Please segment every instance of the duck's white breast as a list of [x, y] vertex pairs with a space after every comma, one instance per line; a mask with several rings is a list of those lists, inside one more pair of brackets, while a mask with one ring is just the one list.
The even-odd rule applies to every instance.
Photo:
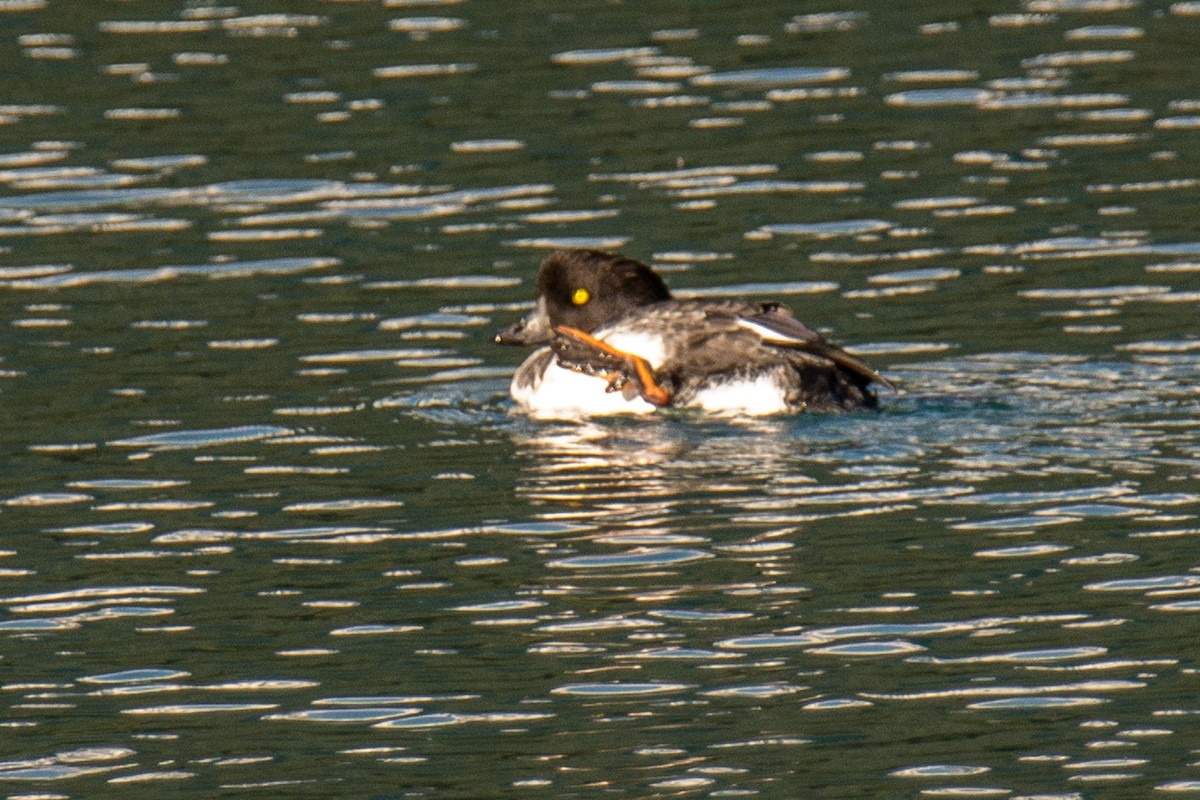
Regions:
[[[533, 417], [557, 419], [604, 415], [653, 413], [657, 408], [639, 397], [627, 400], [620, 391], [608, 392], [605, 378], [588, 375], [561, 367], [545, 347], [533, 353], [517, 371], [509, 390], [514, 401]], [[788, 404], [786, 380], [779, 369], [752, 376], [712, 377], [681, 404], [711, 413], [757, 416], [785, 413], [796, 410]], [[665, 360], [665, 348], [661, 337], [618, 330], [599, 337], [615, 348], [642, 356], [655, 368]]]
[[[518, 371], [510, 387], [510, 392], [515, 402], [533, 416], [543, 418], [572, 418], [586, 416], [620, 414], [642, 414], [654, 412], [655, 406], [637, 397], [627, 401], [620, 392], [608, 392], [606, 379], [587, 375], [560, 367], [555, 361], [545, 362], [545, 348], [530, 356]], [[536, 372], [544, 362], [545, 367], [539, 374], [527, 375], [527, 369]]]

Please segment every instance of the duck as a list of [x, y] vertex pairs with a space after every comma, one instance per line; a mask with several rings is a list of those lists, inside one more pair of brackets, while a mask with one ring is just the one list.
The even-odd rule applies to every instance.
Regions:
[[517, 408], [536, 418], [573, 418], [615, 414], [647, 414], [669, 408], [692, 408], [723, 415], [760, 416], [808, 411], [837, 412], [877, 409], [878, 402], [873, 385], [895, 390], [894, 384], [867, 364], [795, 318], [791, 310], [780, 303], [729, 299], [678, 299], [673, 296], [661, 276], [633, 257], [598, 250], [570, 248], [552, 251], [541, 264], [536, 281], [534, 308], [528, 315], [495, 334], [497, 344], [538, 347], [514, 373], [509, 392]]

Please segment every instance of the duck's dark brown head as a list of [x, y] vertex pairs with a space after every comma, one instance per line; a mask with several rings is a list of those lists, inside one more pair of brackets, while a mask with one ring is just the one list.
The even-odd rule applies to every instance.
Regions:
[[498, 333], [494, 341], [501, 344], [530, 345], [549, 341], [555, 327], [564, 326], [591, 333], [616, 321], [633, 309], [670, 299], [671, 295], [662, 279], [646, 265], [627, 257], [595, 250], [577, 249], [561, 249], [550, 253], [541, 266], [536, 285], [537, 306], [528, 316]]

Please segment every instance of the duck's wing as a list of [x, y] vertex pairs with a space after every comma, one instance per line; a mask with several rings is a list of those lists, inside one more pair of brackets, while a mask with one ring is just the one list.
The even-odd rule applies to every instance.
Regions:
[[839, 366], [869, 382], [875, 382], [891, 390], [897, 389], [894, 384], [860, 359], [826, 340], [817, 332], [798, 320], [783, 306], [769, 303], [748, 307], [733, 315], [736, 326], [753, 332], [770, 345], [809, 353], [828, 359]]
[[560, 366], [582, 373], [608, 379], [608, 391], [621, 391], [627, 400], [637, 396], [656, 406], [665, 406], [671, 404], [673, 392], [658, 379], [649, 363], [641, 356], [617, 349], [585, 332], [566, 326], [555, 326], [551, 347]]

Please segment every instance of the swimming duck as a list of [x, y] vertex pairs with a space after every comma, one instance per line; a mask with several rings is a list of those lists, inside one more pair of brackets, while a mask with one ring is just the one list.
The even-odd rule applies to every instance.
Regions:
[[536, 284], [536, 306], [528, 316], [499, 332], [494, 341], [508, 345], [543, 345], [525, 360], [514, 375], [509, 392], [519, 407], [534, 416], [557, 418], [620, 413], [648, 413], [664, 407], [692, 407], [723, 414], [763, 415], [803, 411], [840, 411], [876, 408], [877, 402], [870, 385], [894, 386], [871, 367], [802, 324], [784, 305], [740, 300], [675, 300], [661, 277], [644, 264], [622, 255], [587, 249], [562, 249], [552, 252], [541, 265]]

